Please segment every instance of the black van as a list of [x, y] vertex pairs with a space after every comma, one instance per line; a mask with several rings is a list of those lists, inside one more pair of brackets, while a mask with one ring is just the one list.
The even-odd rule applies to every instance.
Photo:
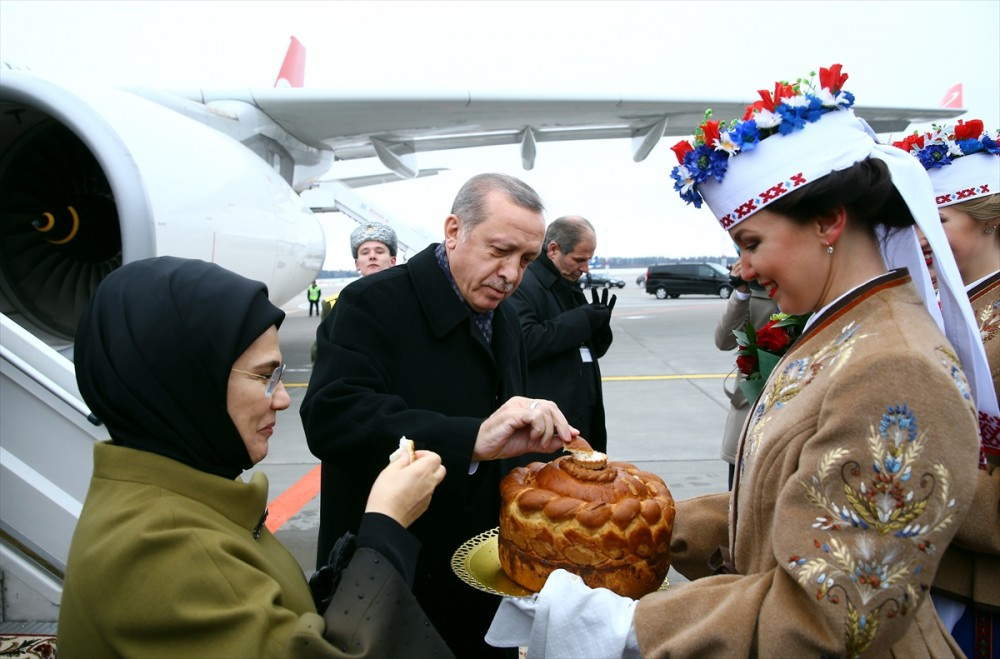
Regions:
[[675, 298], [683, 294], [717, 295], [722, 298], [728, 298], [733, 290], [728, 269], [718, 264], [702, 262], [650, 266], [646, 271], [645, 292], [656, 295], [656, 299]]

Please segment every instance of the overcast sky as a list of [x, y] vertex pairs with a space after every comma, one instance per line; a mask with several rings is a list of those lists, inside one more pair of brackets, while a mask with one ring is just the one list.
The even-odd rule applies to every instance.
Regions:
[[[839, 61], [851, 78], [845, 86], [861, 105], [936, 107], [950, 86], [962, 81], [968, 117], [982, 117], [991, 130], [1000, 126], [1000, 1], [680, 2], [513, 2], [358, 2], [172, 1], [57, 2], [0, 0], [0, 57], [43, 73], [51, 71], [110, 84], [164, 87], [259, 87], [272, 85], [291, 34], [307, 48], [306, 87], [394, 91], [417, 89], [620, 94], [695, 99], [753, 98], [756, 90]], [[677, 140], [665, 137], [646, 161], [633, 164], [628, 140], [539, 145], [535, 170], [522, 171], [517, 146], [418, 155], [419, 166], [450, 168], [439, 176], [361, 189], [376, 207], [438, 238], [455, 192], [469, 176], [486, 170], [518, 175], [538, 190], [547, 206], [547, 219], [570, 213], [586, 215], [597, 227], [599, 256], [733, 254], [730, 243], [708, 211], [686, 207], [672, 190], [669, 172], [676, 162], [668, 147]], [[354, 223], [337, 213], [323, 221], [328, 237], [327, 268], [353, 268], [346, 239]], [[367, 170], [382, 170], [378, 163], [363, 163]]]

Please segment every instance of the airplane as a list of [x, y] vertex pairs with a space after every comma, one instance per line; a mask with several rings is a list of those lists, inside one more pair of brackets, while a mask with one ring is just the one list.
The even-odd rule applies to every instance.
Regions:
[[[0, 417], [0, 559], [6, 589], [15, 579], [47, 606], [57, 608], [69, 542], [89, 483], [92, 443], [106, 437], [79, 396], [72, 367], [72, 341], [77, 320], [100, 281], [121, 264], [162, 254], [207, 260], [267, 284], [272, 302], [282, 306], [315, 279], [324, 261], [324, 238], [315, 211], [340, 210], [363, 222], [379, 215], [347, 181], [319, 181], [335, 161], [374, 157], [386, 170], [369, 183], [434, 174], [420, 169], [415, 156], [420, 152], [517, 143], [523, 167], [530, 171], [547, 141], [620, 138], [630, 140], [633, 160], [642, 161], [664, 136], [691, 135], [710, 106], [718, 117], [739, 117], [751, 99], [636, 98], [613, 95], [521, 96], [510, 94], [356, 92], [304, 87], [305, 48], [293, 36], [274, 87], [237, 90], [205, 89], [103, 88], [11, 68], [0, 69]], [[855, 107], [876, 132], [901, 131], [911, 124], [959, 116], [961, 108]], [[403, 243], [408, 240], [406, 223], [394, 223]]]

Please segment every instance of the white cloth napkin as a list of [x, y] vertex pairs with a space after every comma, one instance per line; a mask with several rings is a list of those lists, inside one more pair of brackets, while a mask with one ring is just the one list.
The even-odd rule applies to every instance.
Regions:
[[633, 625], [633, 615], [637, 601], [620, 596], [605, 588], [592, 589], [585, 584], [581, 578], [564, 570], [557, 570], [550, 574], [541, 592], [530, 597], [518, 598], [504, 597], [485, 638], [486, 642], [495, 647], [527, 647], [527, 658], [577, 659], [581, 657], [638, 659], [640, 655]]

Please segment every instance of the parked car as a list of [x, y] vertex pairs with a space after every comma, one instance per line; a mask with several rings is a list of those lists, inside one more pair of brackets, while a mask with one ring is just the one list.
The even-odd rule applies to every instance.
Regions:
[[719, 264], [702, 262], [703, 263], [690, 263], [659, 265], [650, 266], [646, 273], [645, 292], [656, 295], [656, 299], [675, 298], [683, 294], [717, 295], [722, 298], [728, 298], [734, 289], [730, 279], [729, 270]]
[[586, 273], [577, 281], [581, 289], [594, 288], [610, 288], [612, 287], [625, 288], [625, 280], [615, 278], [600, 274]]

